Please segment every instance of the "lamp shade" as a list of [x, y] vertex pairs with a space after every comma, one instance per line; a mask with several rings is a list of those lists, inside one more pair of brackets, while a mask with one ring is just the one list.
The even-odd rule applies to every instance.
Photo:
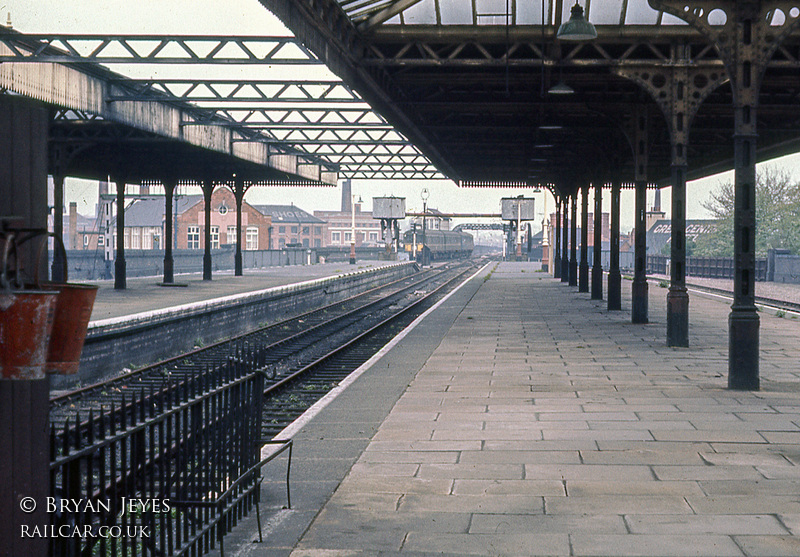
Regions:
[[574, 89], [573, 89], [562, 81], [559, 82], [559, 83], [550, 88], [547, 92], [552, 95], [567, 95], [575, 93]]
[[593, 24], [585, 19], [582, 8], [576, 0], [576, 4], [572, 7], [570, 19], [559, 27], [557, 34], [558, 40], [573, 41], [587, 41], [597, 38], [597, 31]]

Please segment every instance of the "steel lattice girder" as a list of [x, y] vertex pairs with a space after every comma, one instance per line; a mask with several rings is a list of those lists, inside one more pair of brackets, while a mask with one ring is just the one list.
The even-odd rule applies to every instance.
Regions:
[[[243, 135], [240, 141], [266, 141], [278, 152], [310, 155], [327, 160], [345, 177], [355, 168], [343, 168], [316, 151], [324, 144], [356, 146], [399, 145], [411, 148], [419, 156], [408, 167], [428, 174], [433, 167], [410, 142], [399, 134], [350, 87], [341, 81], [283, 79], [279, 80], [181, 79], [142, 79], [110, 78], [111, 89], [105, 102], [181, 102], [195, 104], [201, 112], [191, 119], [181, 122], [182, 126], [222, 126], [237, 130]], [[172, 65], [177, 64], [294, 64], [320, 63], [309, 50], [290, 37], [233, 37], [122, 35], [15, 35], [0, 35], [0, 43], [9, 47], [11, 53], [0, 60], [32, 62], [125, 63]], [[361, 163], [370, 163], [375, 171], [381, 159], [369, 157]]]
[[233, 103], [289, 103], [293, 105], [300, 103], [353, 104], [351, 103], [366, 104], [356, 92], [340, 81], [308, 80], [297, 81], [277, 80], [185, 79], [122, 79], [115, 82], [126, 89], [109, 96], [108, 101], [152, 101], [154, 95], [163, 94], [168, 98], [203, 104], [204, 108], [223, 107]]
[[[51, 34], [14, 34], [0, 33], [0, 43], [7, 47], [11, 53], [0, 56], [0, 62], [29, 62], [125, 64], [136, 63], [180, 64], [220, 64], [233, 65], [263, 64], [318, 65], [323, 63], [314, 54], [293, 37], [268, 36], [256, 37], [243, 37], [194, 35], [175, 36], [153, 35]], [[32, 49], [20, 48], [21, 39]]]

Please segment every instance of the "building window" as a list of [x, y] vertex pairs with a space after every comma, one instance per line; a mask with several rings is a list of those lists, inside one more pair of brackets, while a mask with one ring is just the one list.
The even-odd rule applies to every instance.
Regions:
[[152, 243], [151, 247], [154, 249], [161, 249], [161, 228], [152, 228]]
[[286, 242], [284, 238], [280, 238], [279, 241], [279, 249], [283, 249], [285, 246]]
[[210, 227], [211, 249], [219, 249], [220, 245], [219, 230], [219, 226], [214, 225]]
[[332, 232], [332, 243], [337, 244], [341, 243], [341, 233], [339, 232]]
[[306, 235], [308, 235], [310, 232], [310, 227], [306, 226], [305, 225], [302, 229], [302, 233]]
[[314, 229], [314, 234], [317, 235], [321, 235], [322, 233], [322, 227], [320, 226], [315, 226]]
[[227, 229], [227, 243], [230, 244], [236, 244], [237, 238], [236, 232], [237, 230], [236, 226], [228, 226]]
[[286, 232], [286, 227], [284, 226], [279, 226], [278, 228], [278, 232], [282, 234]]
[[309, 239], [305, 238], [302, 241], [303, 247], [309, 247]]
[[352, 233], [350, 232], [345, 232], [344, 235], [344, 241], [346, 242], [350, 242], [352, 239]]
[[103, 234], [99, 234], [98, 237], [97, 245], [100, 247], [104, 247], [105, 245], [105, 237]]
[[259, 249], [258, 244], [258, 227], [252, 226], [246, 229], [246, 249], [251, 251]]
[[88, 235], [84, 235], [83, 238], [83, 244], [84, 248], [88, 247], [89, 243], [89, 237]]
[[199, 249], [200, 245], [200, 231], [199, 226], [193, 225], [189, 225], [187, 228], [187, 249]]
[[314, 242], [314, 247], [317, 248], [321, 247], [321, 239], [315, 239]]
[[142, 228], [142, 249], [152, 249], [152, 228]]
[[291, 233], [296, 234], [298, 231], [298, 227], [296, 226], [292, 226], [291, 229]]
[[378, 233], [376, 232], [370, 232], [369, 235], [370, 242], [377, 242], [378, 240]]

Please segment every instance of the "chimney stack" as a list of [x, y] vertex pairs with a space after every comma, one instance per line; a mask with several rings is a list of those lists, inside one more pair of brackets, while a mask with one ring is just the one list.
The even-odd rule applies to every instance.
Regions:
[[342, 212], [349, 213], [352, 211], [352, 204], [351, 183], [351, 179], [345, 179], [342, 183]]

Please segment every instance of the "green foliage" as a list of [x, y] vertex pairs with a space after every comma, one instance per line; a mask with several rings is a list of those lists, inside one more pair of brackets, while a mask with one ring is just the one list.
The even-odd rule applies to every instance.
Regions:
[[[793, 253], [800, 253], [800, 184], [786, 171], [771, 167], [762, 167], [758, 169], [756, 185], [756, 255], [764, 258], [770, 248], [789, 248]], [[703, 203], [703, 207], [709, 211], [718, 221], [715, 232], [699, 237], [693, 255], [715, 257], [733, 257], [733, 228], [734, 184], [724, 182], [712, 195], [711, 199]]]
[[[686, 256], [689, 257], [698, 255], [697, 250], [697, 243], [694, 239], [687, 237], [686, 240]], [[660, 251], [661, 255], [670, 256], [671, 254], [671, 242], [667, 242]]]

